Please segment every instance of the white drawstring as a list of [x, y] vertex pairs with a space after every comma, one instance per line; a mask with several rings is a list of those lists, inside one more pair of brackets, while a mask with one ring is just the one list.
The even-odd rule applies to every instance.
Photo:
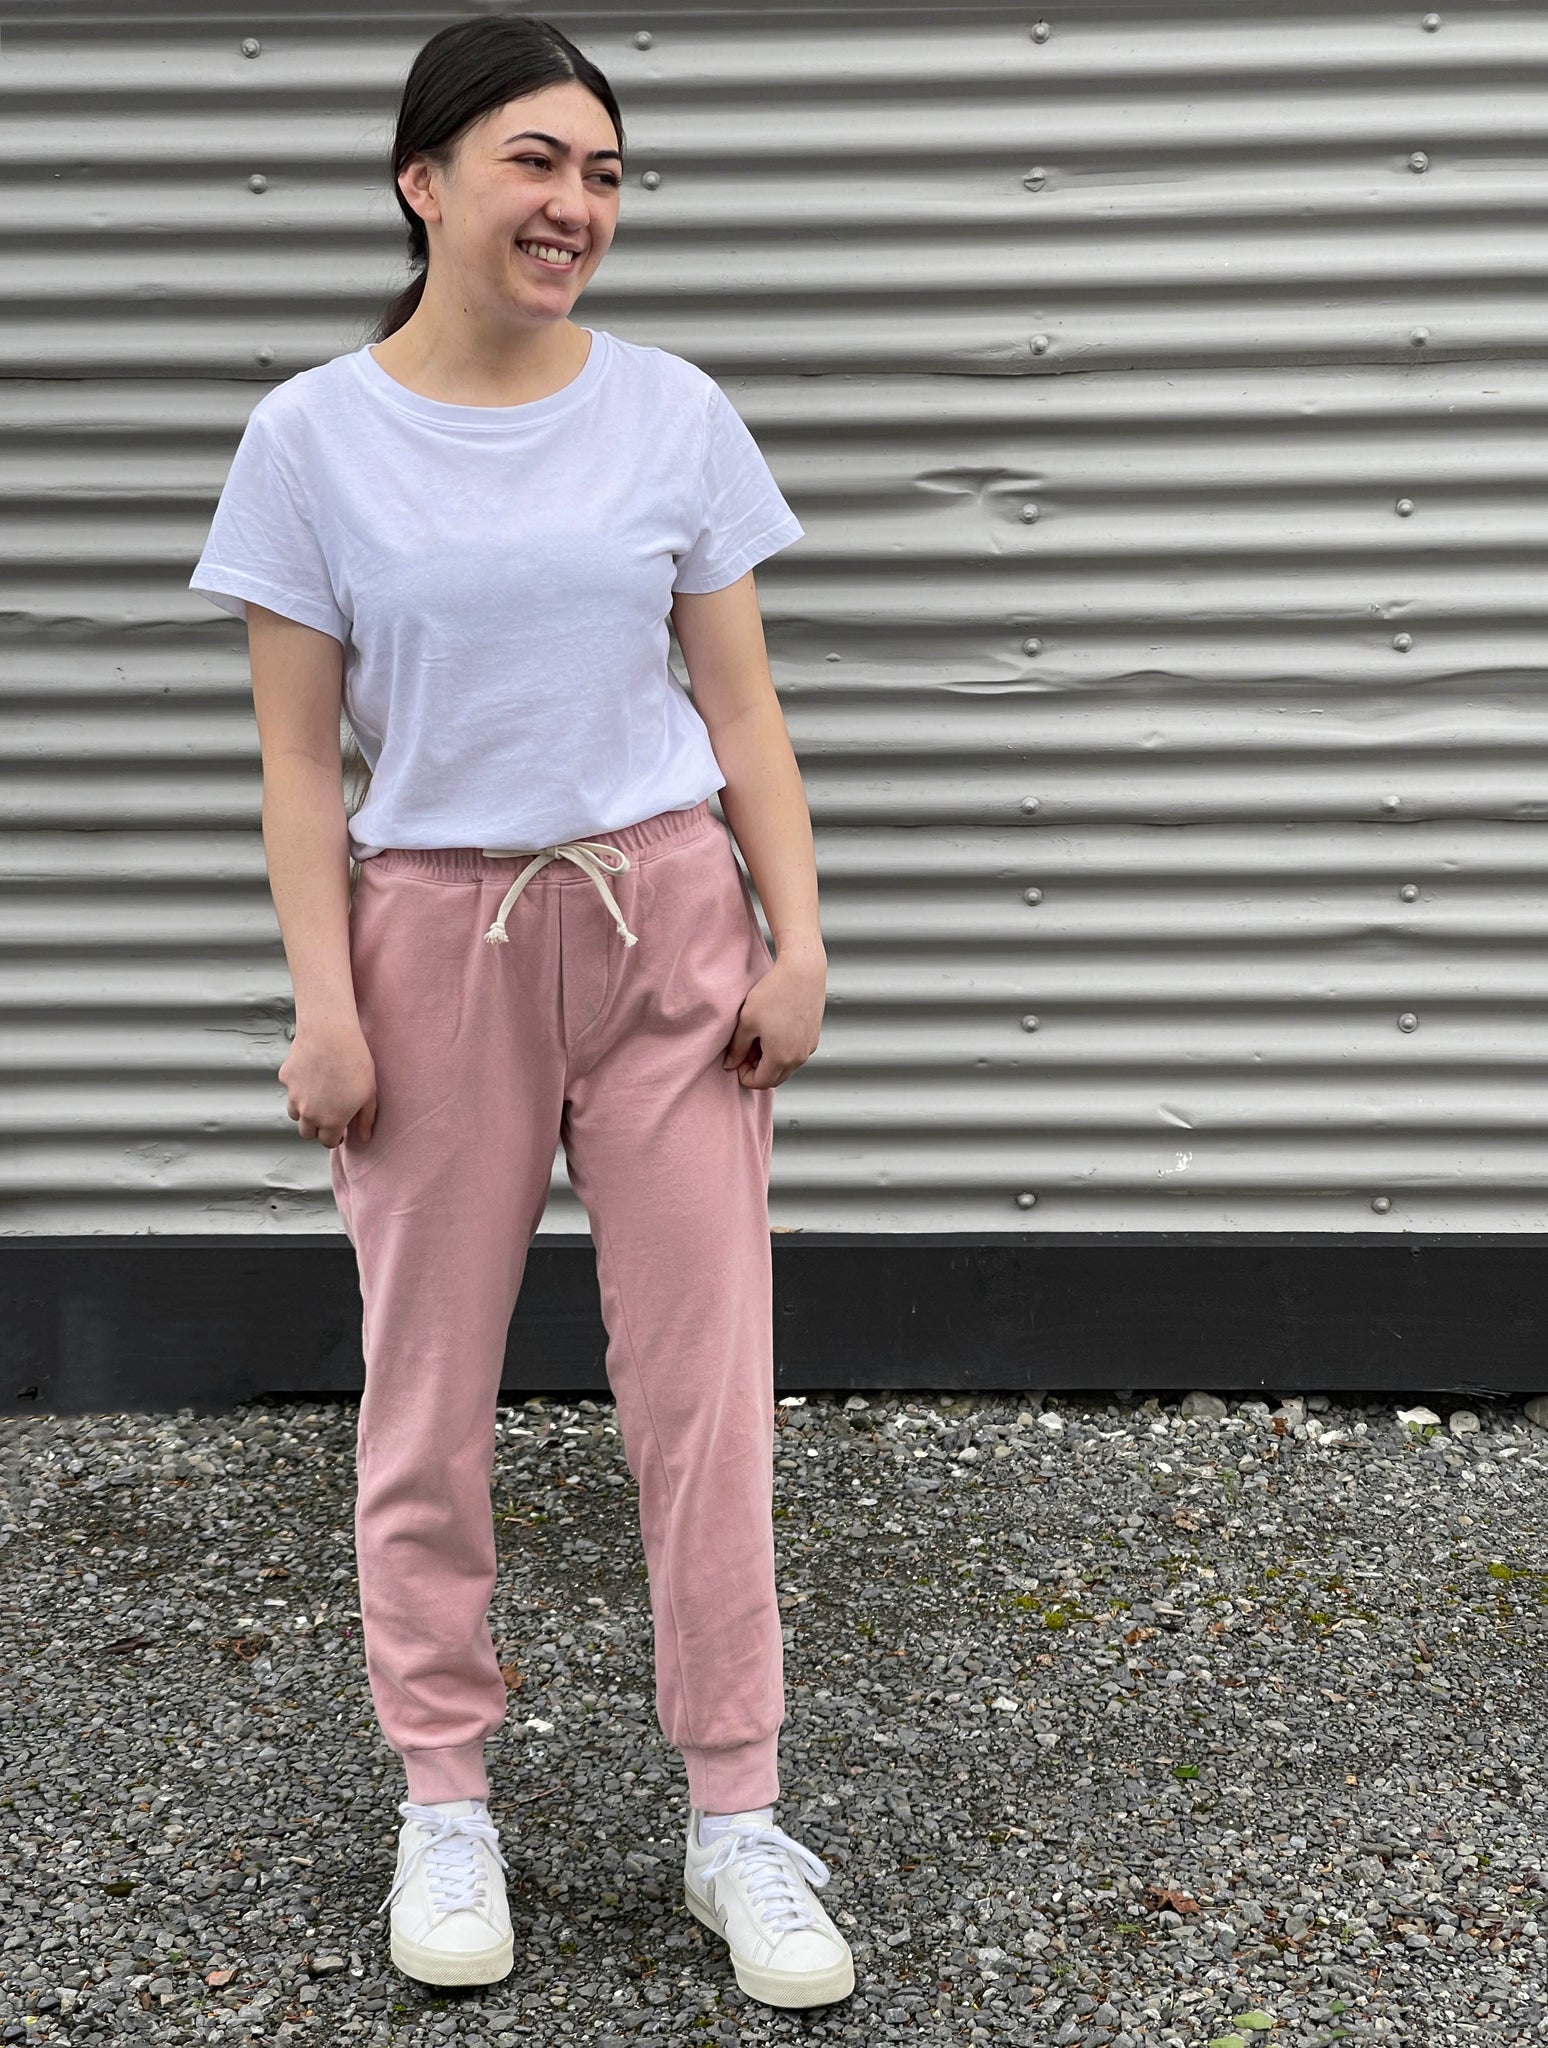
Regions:
[[[505, 919], [528, 880], [552, 859], [567, 857], [589, 875], [605, 901], [626, 944], [632, 946], [637, 943], [637, 935], [630, 933], [604, 877], [604, 871], [618, 873], [628, 869], [631, 863], [621, 850], [605, 842], [571, 841], [550, 846], [537, 852], [508, 890], [493, 924], [484, 935], [484, 942], [494, 944], [509, 943]], [[485, 856], [523, 858], [529, 849], [480, 848]], [[615, 856], [617, 865], [607, 868], [603, 856]]]

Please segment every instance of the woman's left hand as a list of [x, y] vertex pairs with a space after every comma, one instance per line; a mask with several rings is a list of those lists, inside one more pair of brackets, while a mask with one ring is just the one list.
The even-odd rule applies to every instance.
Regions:
[[776, 961], [744, 997], [737, 1025], [722, 1061], [723, 1068], [736, 1070], [742, 1087], [772, 1089], [804, 1063], [818, 1045], [825, 1004], [827, 962], [825, 949], [798, 944], [781, 950]]

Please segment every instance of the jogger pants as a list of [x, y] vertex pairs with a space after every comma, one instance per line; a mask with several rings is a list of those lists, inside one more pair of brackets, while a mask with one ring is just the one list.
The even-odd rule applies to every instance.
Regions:
[[590, 1219], [607, 1340], [606, 1365], [628, 1468], [636, 1481], [653, 1625], [657, 1720], [685, 1761], [690, 1802], [715, 1812], [773, 1803], [785, 1696], [772, 1524], [773, 1368], [768, 1184], [774, 1092], [747, 1088], [722, 1063], [744, 996], [772, 963], [729, 834], [706, 800], [589, 840], [536, 849], [390, 849], [362, 863], [349, 917], [356, 1006], [376, 1067], [378, 1110], [368, 1141], [351, 1131], [329, 1155], [336, 1202], [358, 1259], [366, 1378], [358, 1418], [355, 1532], [367, 1677], [384, 1740], [404, 1761], [411, 1800], [489, 1796], [483, 1744], [503, 1723], [507, 1695], [486, 1617], [497, 1569], [491, 1506], [495, 1413], [510, 1320], [561, 1142], [571, 1185]]

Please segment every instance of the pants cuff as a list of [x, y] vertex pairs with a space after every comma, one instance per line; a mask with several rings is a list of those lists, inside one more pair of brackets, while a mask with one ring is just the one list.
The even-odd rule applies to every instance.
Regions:
[[407, 1798], [416, 1803], [435, 1803], [452, 1800], [490, 1797], [483, 1740], [451, 1746], [406, 1750], [401, 1753], [407, 1776]]
[[767, 1736], [732, 1748], [681, 1748], [687, 1772], [690, 1805], [704, 1812], [736, 1812], [776, 1803], [780, 1790], [777, 1759], [779, 1730]]

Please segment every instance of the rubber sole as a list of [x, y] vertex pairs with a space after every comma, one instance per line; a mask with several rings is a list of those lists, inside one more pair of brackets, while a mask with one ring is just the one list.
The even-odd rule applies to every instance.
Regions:
[[852, 1958], [846, 1954], [830, 1971], [792, 1982], [789, 1973], [765, 1971], [738, 1958], [718, 1920], [685, 1883], [684, 1897], [691, 1914], [726, 1943], [736, 1980], [742, 1990], [759, 2001], [783, 2008], [801, 2008], [838, 2001], [852, 1994], [855, 1984]]
[[423, 1983], [440, 1986], [463, 1986], [489, 1984], [503, 1980], [512, 1971], [514, 1956], [514, 1934], [485, 1950], [457, 1954], [442, 1952], [400, 1936], [394, 1931], [389, 1942], [392, 1962], [401, 1972]]

